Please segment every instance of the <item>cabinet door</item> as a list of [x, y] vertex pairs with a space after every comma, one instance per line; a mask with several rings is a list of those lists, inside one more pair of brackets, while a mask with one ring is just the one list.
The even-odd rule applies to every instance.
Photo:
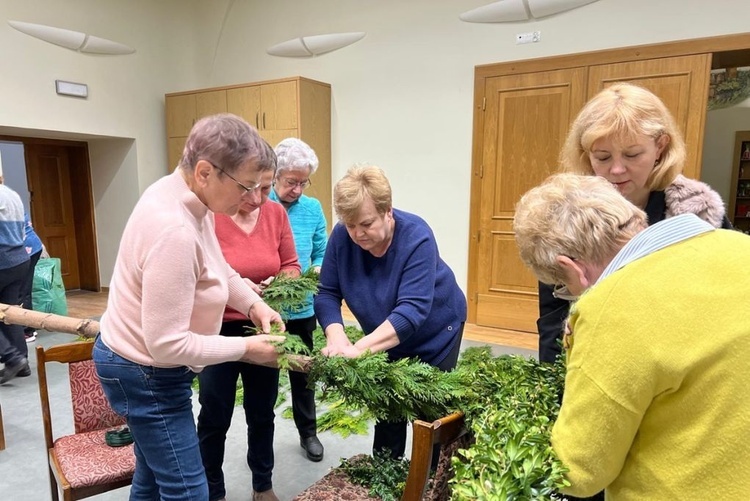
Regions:
[[198, 93], [195, 95], [196, 107], [196, 119], [219, 113], [227, 113], [227, 99], [226, 90], [218, 90], [216, 91], [211, 91]]
[[538, 314], [537, 282], [533, 275], [522, 263], [515, 243], [512, 225], [515, 205], [521, 195], [557, 170], [557, 158], [572, 119], [585, 102], [585, 67], [487, 78], [484, 87], [486, 106], [483, 118], [480, 173], [481, 195], [478, 218], [477, 257], [471, 263], [470, 291], [476, 294], [476, 324], [520, 331], [535, 332]]
[[686, 164], [683, 171], [686, 176], [698, 179], [700, 174], [704, 128], [707, 105], [711, 57], [709, 53], [688, 56], [665, 58], [591, 66], [589, 72], [587, 92], [590, 99], [599, 91], [616, 82], [623, 81], [646, 87], [661, 98], [672, 113], [686, 140], [687, 152]]
[[196, 101], [195, 94], [187, 94], [183, 95], [166, 96], [165, 100], [166, 112], [167, 137], [183, 137], [188, 135], [193, 125], [196, 118]]
[[184, 147], [187, 137], [169, 137], [168, 140], [168, 165], [169, 171], [174, 170], [178, 165], [181, 158]]
[[260, 114], [261, 110], [260, 105], [261, 100], [260, 97], [261, 90], [259, 85], [237, 88], [227, 90], [227, 111], [235, 114], [243, 118], [258, 129], [260, 129]]
[[297, 81], [288, 81], [261, 85], [261, 117], [260, 130], [281, 130], [298, 129], [298, 124], [297, 120], [298, 114], [297, 87]]

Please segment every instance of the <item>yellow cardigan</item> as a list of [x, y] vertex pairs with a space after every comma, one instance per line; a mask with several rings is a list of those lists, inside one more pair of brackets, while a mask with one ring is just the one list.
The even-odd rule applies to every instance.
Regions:
[[586, 292], [573, 307], [570, 319], [572, 345], [568, 353], [566, 383], [561, 412], [552, 432], [552, 447], [570, 470], [567, 476], [572, 485], [565, 493], [583, 498], [606, 488], [606, 500], [746, 500], [750, 494], [750, 238], [736, 231], [716, 230], [673, 245], [631, 263], [607, 277]]

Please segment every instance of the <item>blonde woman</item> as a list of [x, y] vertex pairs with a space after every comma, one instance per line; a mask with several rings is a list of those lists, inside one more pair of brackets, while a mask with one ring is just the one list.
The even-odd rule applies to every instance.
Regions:
[[[651, 92], [641, 87], [625, 83], [617, 83], [605, 89], [591, 99], [580, 112], [573, 124], [560, 154], [561, 168], [566, 171], [579, 174], [600, 176], [610, 182], [627, 200], [646, 212], [649, 225], [679, 214], [694, 213], [714, 227], [730, 228], [721, 197], [706, 184], [681, 176], [686, 154], [684, 140], [671, 114], [661, 100]], [[539, 334], [539, 357], [542, 362], [553, 362], [559, 354], [564, 320], [568, 315], [572, 296], [564, 290], [553, 291], [553, 287], [540, 282], [539, 291], [539, 304], [540, 316], [537, 322]]]

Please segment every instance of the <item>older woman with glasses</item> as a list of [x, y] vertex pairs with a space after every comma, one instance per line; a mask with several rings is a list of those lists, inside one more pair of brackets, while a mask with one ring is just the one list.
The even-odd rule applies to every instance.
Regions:
[[[304, 195], [303, 190], [311, 184], [310, 176], [314, 174], [319, 164], [317, 156], [311, 147], [297, 138], [286, 138], [275, 147], [278, 163], [274, 185], [270, 195], [271, 199], [280, 203], [286, 209], [294, 236], [294, 241], [300, 266], [304, 270], [311, 268], [320, 271], [327, 242], [326, 218], [321, 205], [317, 199]], [[315, 391], [307, 387], [308, 382], [307, 375], [303, 373], [290, 371], [289, 375], [292, 398], [293, 417], [300, 436], [300, 444], [309, 460], [316, 462], [323, 460], [324, 448], [317, 436], [317, 429]], [[294, 311], [284, 312], [287, 332], [298, 335], [311, 350], [313, 347], [313, 332], [317, 326], [313, 308], [312, 293], [304, 306]]]
[[590, 496], [605, 488], [607, 501], [674, 500], [745, 500], [750, 489], [750, 403], [746, 393], [750, 378], [750, 322], [746, 319], [750, 306], [750, 269], [746, 265], [750, 250], [750, 237], [739, 232], [720, 229], [689, 212], [648, 225], [647, 214], [622, 197], [612, 183], [595, 176], [557, 174], [524, 195], [515, 209], [514, 230], [521, 257], [543, 283], [564, 283], [572, 294], [580, 296], [569, 315], [570, 345], [566, 358], [565, 395], [551, 435], [552, 448], [566, 467], [569, 486], [562, 489], [564, 495]]
[[[366, 352], [386, 352], [390, 360], [413, 357], [446, 371], [452, 370], [457, 362], [467, 310], [467, 303], [451, 269], [440, 257], [436, 240], [428, 224], [418, 216], [393, 208], [391, 187], [383, 171], [375, 166], [352, 167], [336, 185], [334, 191], [334, 208], [341, 221], [332, 231], [321, 270], [319, 293], [315, 297], [315, 312], [327, 338], [327, 345], [323, 350], [323, 355], [355, 358]], [[373, 453], [385, 450], [393, 458], [403, 457], [405, 450], [407, 422], [378, 421], [375, 426]], [[342, 300], [346, 302], [366, 335], [353, 345], [346, 336], [341, 312]]]
[[125, 417], [135, 442], [136, 467], [130, 494], [130, 500], [167, 500], [208, 499], [208, 487], [201, 456], [192, 408], [192, 380], [208, 365], [231, 361], [269, 363], [277, 360], [276, 343], [284, 340], [279, 336], [226, 337], [218, 335], [227, 304], [268, 333], [272, 322], [283, 326], [280, 315], [267, 306], [256, 292], [226, 263], [215, 234], [214, 214], [236, 214], [244, 199], [259, 187], [260, 172], [275, 161], [273, 153], [254, 129], [238, 116], [223, 114], [200, 119], [190, 132], [177, 170], [150, 186], [142, 195], [126, 224], [114, 269], [107, 306], [93, 352], [96, 369], [112, 408]]
[[[209, 501], [221, 500], [227, 495], [222, 467], [227, 433], [231, 424], [235, 404], [237, 383], [240, 376], [243, 384], [243, 405], [247, 427], [247, 463], [252, 473], [253, 501], [279, 501], [272, 488], [275, 406], [278, 394], [279, 369], [230, 361], [208, 367], [198, 375], [200, 391], [199, 398], [201, 406], [197, 425], [201, 451], [209, 487]], [[264, 142], [264, 148], [270, 160], [260, 168], [259, 187], [243, 197], [237, 212], [232, 215], [220, 214], [216, 216], [216, 233], [225, 259], [242, 277], [250, 280], [258, 293], [276, 275], [299, 276], [300, 270], [293, 237], [286, 212], [280, 204], [268, 201], [276, 171], [276, 157], [270, 145]], [[220, 335], [231, 337], [253, 336], [248, 332], [246, 319], [242, 313], [230, 308], [225, 310]]]

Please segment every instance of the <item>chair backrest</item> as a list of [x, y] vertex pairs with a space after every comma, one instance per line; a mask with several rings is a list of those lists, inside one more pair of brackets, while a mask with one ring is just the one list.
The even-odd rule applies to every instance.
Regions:
[[437, 469], [432, 485], [427, 493], [428, 499], [447, 499], [447, 483], [449, 479], [450, 458], [458, 447], [459, 439], [464, 438], [468, 441], [468, 437], [463, 413], [457, 412], [431, 422], [427, 422], [419, 420], [414, 421], [413, 426], [412, 452], [410, 460], [410, 467], [404, 492], [401, 501], [422, 501], [425, 496], [433, 458], [433, 446], [441, 445], [440, 464]]
[[52, 447], [53, 441], [49, 395], [46, 371], [46, 363], [51, 362], [67, 363], [69, 374], [75, 433], [80, 433], [114, 426], [125, 422], [123, 418], [113, 412], [104, 394], [95, 369], [92, 358], [93, 343], [89, 341], [83, 341], [54, 346], [46, 349], [42, 345], [36, 348], [41, 403], [44, 425], [45, 438], [48, 448]]
[[93, 359], [69, 363], [69, 375], [73, 412], [73, 419], [76, 433], [82, 433], [115, 426], [125, 424], [125, 419], [114, 412], [105, 396], [100, 382], [96, 373]]

